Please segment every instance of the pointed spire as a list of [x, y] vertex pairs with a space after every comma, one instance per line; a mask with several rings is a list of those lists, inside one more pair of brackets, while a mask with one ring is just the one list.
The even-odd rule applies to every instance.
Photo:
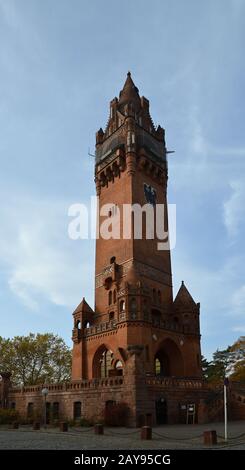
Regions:
[[174, 301], [174, 304], [179, 304], [177, 303], [186, 304], [192, 304], [196, 305], [196, 304], [190, 293], [186, 287], [184, 283], [184, 281], [182, 281], [180, 288], [178, 292]]
[[93, 312], [93, 311], [89, 305], [86, 301], [84, 297], [83, 298], [82, 300], [73, 313], [73, 314], [78, 313], [84, 313]]
[[119, 104], [120, 106], [124, 105], [128, 103], [133, 103], [138, 106], [140, 106], [140, 102], [139, 91], [137, 87], [135, 85], [131, 77], [131, 73], [130, 70], [127, 74], [127, 77], [123, 88], [120, 93], [119, 98]]

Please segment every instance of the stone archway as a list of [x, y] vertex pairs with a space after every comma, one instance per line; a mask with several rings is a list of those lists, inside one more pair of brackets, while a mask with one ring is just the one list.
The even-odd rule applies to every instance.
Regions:
[[120, 357], [114, 355], [113, 351], [107, 345], [103, 344], [97, 350], [94, 355], [93, 359], [92, 368], [93, 378], [104, 378], [116, 376], [123, 376], [123, 363]]
[[168, 377], [172, 376], [177, 377], [184, 376], [184, 363], [182, 355], [180, 349], [174, 341], [170, 339], [166, 339], [160, 344], [154, 358], [154, 371], [156, 375]]
[[103, 344], [97, 350], [94, 355], [93, 360], [92, 368], [93, 372], [93, 378], [105, 378], [109, 376], [109, 371], [114, 368], [113, 367], [112, 365], [114, 357], [113, 352], [110, 348]]

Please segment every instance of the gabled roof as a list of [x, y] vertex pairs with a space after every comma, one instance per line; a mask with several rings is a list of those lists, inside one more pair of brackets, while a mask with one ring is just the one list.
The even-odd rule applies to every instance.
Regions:
[[175, 298], [174, 302], [175, 306], [177, 304], [192, 305], [196, 305], [195, 301], [186, 287], [184, 283], [184, 281], [182, 281], [180, 288]]

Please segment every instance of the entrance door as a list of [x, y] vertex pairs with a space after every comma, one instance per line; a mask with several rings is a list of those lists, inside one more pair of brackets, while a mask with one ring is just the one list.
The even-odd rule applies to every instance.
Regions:
[[167, 403], [166, 399], [162, 397], [156, 401], [156, 422], [158, 425], [167, 424]]

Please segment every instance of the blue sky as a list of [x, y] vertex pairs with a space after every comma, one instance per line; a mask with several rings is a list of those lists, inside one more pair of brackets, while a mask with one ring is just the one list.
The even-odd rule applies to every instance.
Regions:
[[244, 52], [245, 38], [245, 0], [194, 1], [166, 0], [141, 1], [55, 0], [0, 0], [0, 194], [1, 198], [0, 251], [0, 336], [11, 336], [31, 332], [53, 331], [63, 336], [71, 345], [72, 312], [84, 295], [93, 306], [94, 241], [72, 241], [67, 238], [68, 210], [70, 203], [87, 201], [95, 192], [93, 181], [93, 159], [88, 156], [88, 147], [93, 152], [96, 130], [106, 124], [110, 100], [120, 92], [129, 69], [141, 94], [150, 100], [152, 119], [166, 129], [167, 147], [176, 151], [169, 158], [169, 202], [177, 205], [177, 244], [172, 254], [174, 293], [183, 279], [196, 301], [201, 301], [202, 351], [209, 357], [215, 349], [225, 347], [245, 332], [245, 256], [243, 244], [245, 233], [244, 209], [245, 201], [245, 175], [244, 94], [245, 72]]

